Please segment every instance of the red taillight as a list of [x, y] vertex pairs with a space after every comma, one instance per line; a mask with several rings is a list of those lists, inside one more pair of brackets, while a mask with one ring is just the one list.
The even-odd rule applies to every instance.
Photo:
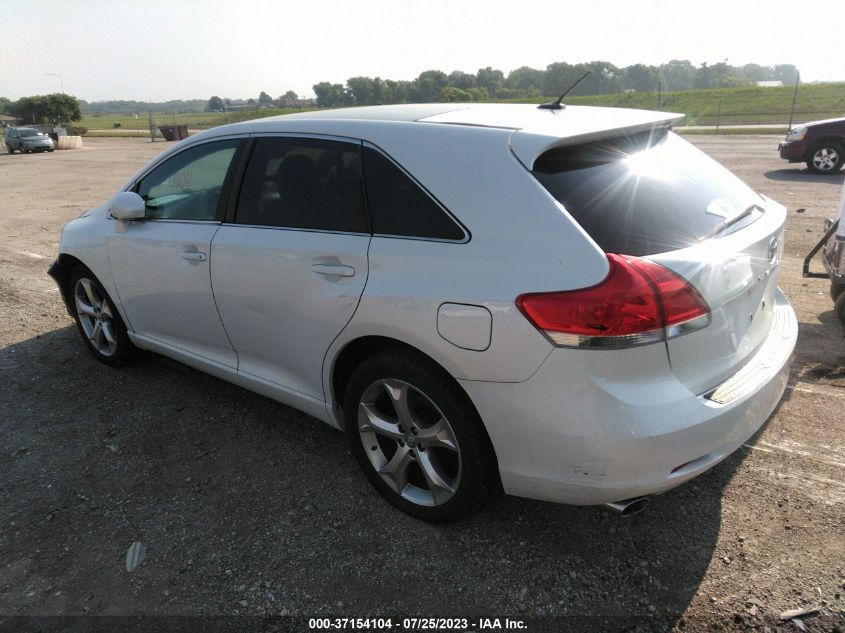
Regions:
[[517, 297], [516, 305], [527, 318], [556, 344], [577, 347], [625, 347], [657, 341], [705, 326], [709, 321], [709, 308], [695, 289], [682, 278], [666, 268], [649, 260], [622, 255], [608, 254], [610, 273], [599, 285], [572, 291], [526, 294]]

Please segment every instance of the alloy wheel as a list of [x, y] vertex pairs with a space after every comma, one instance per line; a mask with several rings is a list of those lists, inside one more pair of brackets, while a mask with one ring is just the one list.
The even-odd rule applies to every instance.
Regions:
[[817, 170], [822, 171], [831, 171], [837, 166], [839, 159], [838, 153], [835, 149], [828, 147], [822, 147], [815, 152], [812, 159], [813, 163]]
[[85, 334], [91, 344], [98, 353], [104, 356], [112, 356], [116, 352], [118, 344], [114, 327], [114, 317], [107, 300], [102, 296], [94, 282], [90, 279], [83, 277], [77, 280], [74, 291], [75, 304], [80, 323]]
[[461, 475], [461, 453], [454, 430], [444, 415], [431, 399], [408, 382], [396, 379], [382, 379], [372, 383], [364, 390], [358, 405], [358, 432], [366, 454], [374, 470], [393, 491], [404, 499], [421, 506], [439, 506], [449, 502], [459, 487]]

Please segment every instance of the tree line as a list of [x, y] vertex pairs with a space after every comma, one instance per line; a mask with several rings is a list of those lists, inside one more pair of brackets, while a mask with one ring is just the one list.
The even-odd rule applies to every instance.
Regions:
[[281, 108], [294, 106], [298, 103], [299, 98], [296, 92], [289, 90], [284, 94], [274, 99], [266, 91], [261, 91], [257, 99], [251, 98], [244, 100], [234, 100], [217, 96], [212, 96], [205, 105], [205, 112], [221, 112], [230, 107], [235, 106], [240, 106], [271, 107]]
[[[398, 103], [476, 101], [535, 99], [558, 96], [586, 72], [591, 72], [570, 94], [577, 95], [615, 94], [627, 91], [646, 92], [752, 86], [756, 81], [777, 80], [790, 85], [798, 79], [798, 69], [790, 64], [767, 66], [752, 64], [733, 66], [725, 62], [695, 66], [689, 60], [674, 60], [658, 66], [641, 64], [619, 67], [604, 61], [574, 64], [556, 62], [539, 69], [524, 66], [506, 73], [488, 66], [473, 73], [456, 70], [448, 74], [439, 70], [426, 70], [413, 80], [395, 80], [363, 76], [351, 77], [344, 83], [318, 82], [313, 88], [319, 107], [333, 107]], [[276, 107], [292, 107], [302, 103], [297, 94], [290, 90], [275, 98], [263, 90], [257, 98], [235, 99], [213, 96], [209, 99], [175, 100], [152, 102], [125, 100], [89, 102], [62, 94], [32, 96], [13, 101], [0, 96], [0, 113], [14, 114], [29, 123], [78, 121], [83, 116], [154, 111], [195, 112], [217, 112], [233, 106]]]
[[786, 84], [794, 83], [798, 77], [798, 69], [790, 64], [763, 66], [756, 64], [733, 66], [725, 62], [695, 66], [689, 60], [673, 60], [658, 66], [639, 64], [620, 68], [606, 61], [572, 64], [556, 61], [542, 70], [524, 66], [507, 73], [491, 67], [481, 68], [474, 74], [456, 70], [448, 74], [439, 70], [426, 70], [413, 80], [394, 80], [361, 76], [349, 78], [345, 84], [321, 82], [312, 87], [320, 107], [422, 102], [480, 101], [535, 98], [557, 96], [589, 70], [589, 75], [570, 93], [576, 95], [612, 94], [626, 91], [649, 92], [751, 86], [757, 81], [778, 80]]
[[82, 118], [82, 114], [79, 101], [75, 97], [61, 93], [56, 93], [45, 95], [27, 96], [14, 101], [4, 97], [0, 97], [0, 113], [7, 113], [22, 119], [25, 123], [36, 124], [64, 124], [73, 121], [78, 121]]

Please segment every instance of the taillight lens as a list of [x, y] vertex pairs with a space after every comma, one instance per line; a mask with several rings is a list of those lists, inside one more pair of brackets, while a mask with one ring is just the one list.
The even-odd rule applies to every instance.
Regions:
[[663, 266], [645, 259], [608, 253], [611, 273], [597, 286], [571, 291], [525, 294], [517, 298], [516, 305], [529, 320], [558, 346], [612, 348], [628, 347], [660, 341], [706, 326], [710, 319], [710, 309], [696, 290], [682, 278]]

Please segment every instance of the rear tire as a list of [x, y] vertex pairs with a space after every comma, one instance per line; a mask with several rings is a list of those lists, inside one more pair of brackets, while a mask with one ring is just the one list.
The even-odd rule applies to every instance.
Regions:
[[829, 291], [830, 291], [830, 295], [832, 300], [836, 302], [838, 298], [841, 294], [845, 293], [845, 284], [839, 284], [831, 283]]
[[129, 338], [125, 325], [114, 304], [101, 284], [87, 267], [79, 265], [73, 269], [67, 279], [66, 295], [69, 299], [70, 307], [79, 332], [85, 344], [98, 361], [111, 366], [119, 366], [124, 364], [134, 356], [137, 350]]
[[811, 147], [806, 163], [809, 169], [815, 173], [819, 174], [828, 175], [837, 173], [845, 162], [845, 150], [840, 143], [832, 141], [823, 141]]
[[489, 498], [501, 490], [497, 466], [492, 447], [475, 410], [465, 393], [448, 373], [428, 359], [402, 350], [386, 350], [366, 359], [353, 373], [345, 389], [344, 410], [347, 437], [353, 454], [376, 490], [397, 508], [422, 520], [437, 522], [453, 520], [480, 509]]
[[7, 143], [6, 147], [9, 154], [14, 154], [15, 150], [10, 146]]

